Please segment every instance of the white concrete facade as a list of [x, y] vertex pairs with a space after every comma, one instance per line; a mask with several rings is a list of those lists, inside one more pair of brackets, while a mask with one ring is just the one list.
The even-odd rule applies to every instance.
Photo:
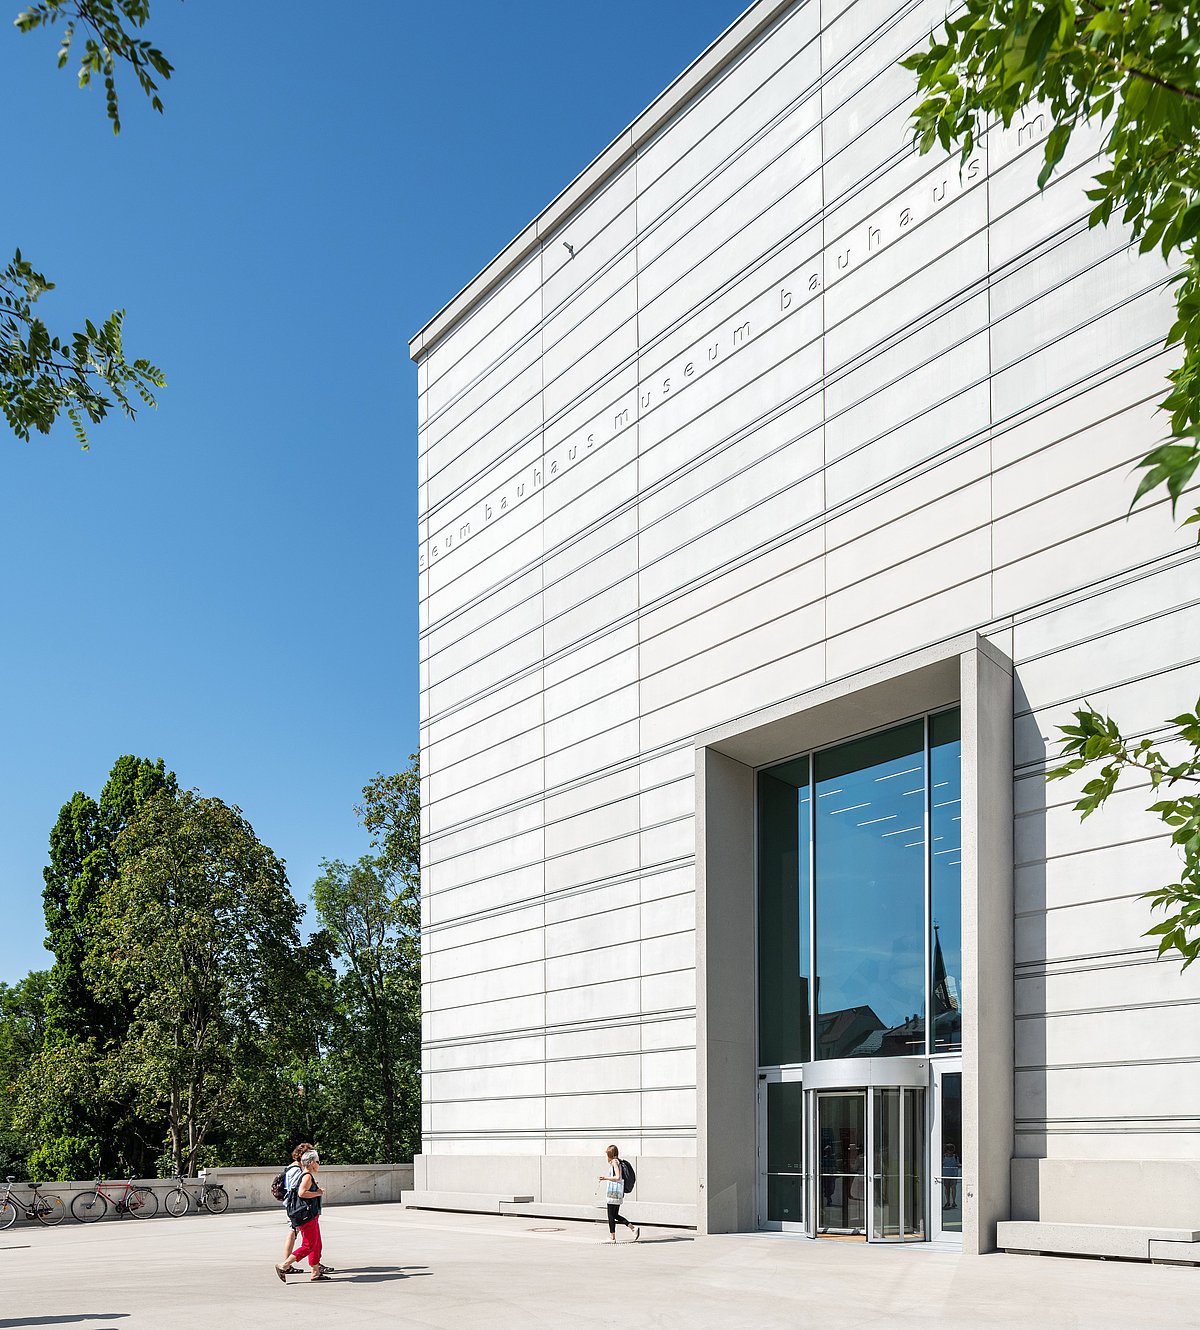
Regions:
[[[1127, 518], [1131, 466], [1159, 437], [1171, 297], [1162, 263], [1132, 253], [1121, 230], [1087, 231], [1089, 144], [1079, 142], [1039, 194], [1042, 116], [993, 132], [966, 164], [910, 151], [911, 77], [896, 64], [939, 20], [931, 0], [760, 0], [412, 342], [418, 366], [423, 834], [424, 1117], [416, 1189], [552, 1208], [592, 1202], [598, 1153], [612, 1140], [639, 1165], [638, 1200], [670, 1219], [712, 1227], [697, 1150], [697, 753], [850, 687], [848, 682], [970, 639], [984, 661], [1011, 663], [1011, 813], [980, 827], [981, 854], [1004, 869], [1001, 925], [982, 886], [976, 957], [1003, 959], [1003, 1098], [990, 1098], [971, 1119], [992, 1150], [974, 1160], [982, 1201], [972, 1251], [994, 1245], [996, 1220], [1200, 1229], [1200, 974], [1155, 958], [1142, 891], [1172, 878], [1173, 855], [1134, 789], [1081, 825], [1071, 787], [1044, 784], [1053, 729], [1084, 696], [1135, 733], [1152, 732], [1200, 691], [1195, 546], [1160, 501]], [[754, 1122], [741, 1118], [731, 1150], [754, 1148]], [[917, 714], [900, 696], [888, 720]]]

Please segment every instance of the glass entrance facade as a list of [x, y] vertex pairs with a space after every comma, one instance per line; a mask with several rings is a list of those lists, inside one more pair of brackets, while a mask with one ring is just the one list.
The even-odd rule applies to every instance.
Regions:
[[758, 1011], [759, 1065], [765, 1068], [831, 1058], [931, 1055], [961, 1050], [961, 883], [959, 711], [955, 709], [916, 720], [758, 772]]
[[[961, 1052], [961, 796], [959, 711], [954, 709], [919, 718], [761, 770], [757, 777], [758, 1053], [764, 1092], [763, 1223], [789, 1229], [801, 1215], [808, 1234], [897, 1242], [953, 1235], [962, 1226], [956, 1184], [946, 1184], [961, 1135], [961, 1075], [948, 1073]], [[855, 1059], [909, 1059], [886, 1078]], [[934, 1065], [940, 1070], [926, 1089], [919, 1084]], [[805, 1092], [803, 1083], [810, 1073], [818, 1088]]]

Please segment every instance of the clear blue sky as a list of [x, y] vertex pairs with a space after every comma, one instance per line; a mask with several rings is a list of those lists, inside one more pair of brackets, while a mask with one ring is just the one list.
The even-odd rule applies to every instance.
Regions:
[[416, 744], [415, 376], [406, 341], [745, 7], [739, 0], [586, 0], [582, 3], [378, 0], [333, 5], [306, 0], [155, 0], [148, 33], [176, 65], [160, 118], [125, 77], [122, 136], [109, 132], [100, 88], [82, 91], [54, 63], [57, 38], [0, 27], [0, 64], [9, 146], [0, 247], [17, 247], [59, 286], [41, 305], [53, 331], [127, 307], [126, 350], [156, 359], [169, 377], [158, 411], [94, 428], [90, 453], [80, 453], [67, 427], [25, 445], [0, 422], [0, 902], [0, 980], [46, 965], [40, 896], [48, 833], [61, 805], [78, 788], [97, 795], [114, 758], [126, 752], [164, 758], [183, 783], [240, 805], [262, 838], [286, 859], [296, 895], [305, 899], [322, 857], [354, 858], [366, 848], [351, 805], [372, 773], [400, 769]]

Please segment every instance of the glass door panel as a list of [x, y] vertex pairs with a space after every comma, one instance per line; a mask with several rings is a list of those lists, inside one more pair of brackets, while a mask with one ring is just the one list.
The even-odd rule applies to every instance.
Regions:
[[925, 1234], [925, 1206], [924, 1163], [925, 1141], [924, 1090], [914, 1088], [886, 1087], [873, 1090], [872, 1139], [871, 1143], [872, 1219], [871, 1237], [878, 1241], [901, 1241], [923, 1239]]
[[760, 1224], [769, 1230], [802, 1231], [804, 1219], [804, 1099], [802, 1082], [793, 1075], [779, 1071], [760, 1081]]
[[816, 1187], [817, 1235], [865, 1236], [866, 1188], [865, 1166], [866, 1108], [866, 1091], [821, 1093], [817, 1095]]
[[963, 1191], [961, 1144], [962, 1140], [962, 1086], [961, 1063], [956, 1059], [946, 1063], [939, 1059], [934, 1065], [934, 1118], [931, 1145], [931, 1155], [934, 1189], [931, 1199], [931, 1237], [961, 1242]]

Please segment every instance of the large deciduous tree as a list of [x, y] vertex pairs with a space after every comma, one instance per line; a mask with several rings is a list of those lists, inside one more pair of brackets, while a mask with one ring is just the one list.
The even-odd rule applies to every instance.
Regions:
[[193, 792], [164, 790], [144, 803], [119, 839], [119, 874], [105, 884], [96, 935], [88, 957], [87, 972], [102, 994], [131, 1001], [131, 1020], [124, 1039], [112, 1050], [105, 1076], [118, 1092], [131, 1094], [141, 1116], [150, 1121], [166, 1118], [172, 1166], [179, 1172], [191, 1172], [207, 1139], [236, 1109], [247, 1088], [246, 1069], [271, 1060], [293, 1016], [292, 1004], [305, 987], [298, 928], [301, 911], [290, 891], [283, 863], [263, 844], [237, 808]]
[[360, 1130], [353, 1149], [368, 1151], [388, 1162], [411, 1158], [419, 1143], [420, 950], [419, 773], [416, 757], [405, 771], [389, 776], [378, 776], [363, 789], [363, 802], [356, 811], [372, 835], [375, 852], [351, 864], [327, 860], [313, 890], [315, 908], [341, 968], [337, 977], [334, 1025], [328, 1034], [325, 1075], [337, 1085], [339, 1102], [359, 1102]]
[[[1088, 225], [1102, 227], [1118, 216], [1144, 253], [1157, 248], [1175, 270], [1176, 318], [1166, 342], [1178, 352], [1164, 406], [1172, 438], [1147, 450], [1132, 503], [1165, 486], [1174, 511], [1200, 465], [1200, 16], [1193, 0], [966, 0], [922, 49], [902, 62], [916, 73], [921, 100], [913, 114], [918, 149], [959, 149], [964, 164], [991, 123], [1008, 124], [1035, 105], [1052, 119], [1038, 185], [1045, 186], [1078, 128], [1088, 123], [1102, 132], [1103, 161], [1087, 197], [1094, 203]], [[1124, 735], [1117, 723], [1087, 704], [1075, 713], [1076, 724], [1060, 727], [1062, 763], [1050, 778], [1073, 776], [1099, 765], [1075, 807], [1085, 817], [1103, 806], [1124, 773], [1138, 773], [1160, 797], [1151, 805], [1180, 851], [1180, 879], [1146, 892], [1153, 906], [1166, 916], [1148, 931], [1159, 940], [1159, 955], [1174, 950], [1187, 966], [1200, 955], [1200, 796], [1185, 791], [1200, 789], [1200, 705], [1167, 721], [1155, 738]], [[1185, 522], [1200, 524], [1200, 507]]]
[[[114, 406], [133, 418], [139, 404], [156, 405], [153, 389], [165, 386], [163, 372], [146, 358], [127, 358], [123, 341], [124, 310], [116, 310], [100, 321], [85, 320], [82, 329], [68, 334], [52, 334], [34, 307], [55, 286], [18, 251], [0, 273], [0, 410], [17, 437], [28, 440], [34, 431], [46, 434], [63, 413], [69, 418], [81, 447], [88, 447], [87, 424], [99, 423]], [[84, 88], [94, 80], [103, 83], [107, 116], [116, 134], [121, 126], [117, 80], [120, 69], [128, 68], [156, 111], [162, 111], [158, 80], [169, 80], [173, 68], [161, 51], [139, 34], [150, 17], [150, 0], [42, 0], [19, 13], [14, 24], [23, 34], [62, 23], [57, 59], [60, 69], [78, 56], [78, 84]]]

